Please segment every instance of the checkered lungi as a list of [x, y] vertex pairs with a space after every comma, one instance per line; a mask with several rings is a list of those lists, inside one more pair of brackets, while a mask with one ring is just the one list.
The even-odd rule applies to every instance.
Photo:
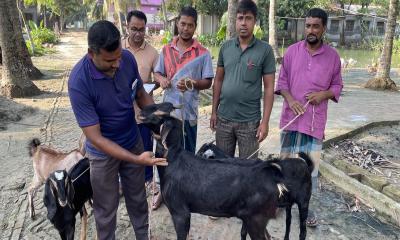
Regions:
[[309, 155], [312, 160], [314, 164], [314, 170], [311, 175], [314, 177], [318, 176], [319, 162], [320, 164], [322, 145], [322, 140], [300, 132], [294, 131], [283, 131], [281, 134], [281, 150], [280, 154], [281, 158], [294, 157], [298, 157], [296, 156], [299, 152], [303, 152]]

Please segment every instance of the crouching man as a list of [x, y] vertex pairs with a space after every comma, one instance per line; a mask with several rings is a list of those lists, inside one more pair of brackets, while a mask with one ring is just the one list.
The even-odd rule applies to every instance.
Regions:
[[118, 175], [120, 176], [127, 209], [137, 240], [148, 240], [148, 209], [144, 184], [144, 166], [159, 165], [166, 165], [165, 159], [154, 158], [152, 152], [143, 152], [143, 146], [135, 119], [134, 106], [134, 100], [141, 107], [154, 103], [152, 99], [145, 91], [138, 70], [135, 58], [128, 50], [122, 50], [119, 30], [109, 21], [98, 21], [90, 28], [88, 34], [88, 53], [76, 64], [71, 73], [68, 84], [68, 90], [73, 111], [77, 121], [87, 139], [85, 143], [86, 155], [90, 159], [91, 182], [93, 190], [93, 206], [98, 238], [110, 240], [115, 239], [116, 217], [119, 201], [119, 186]]

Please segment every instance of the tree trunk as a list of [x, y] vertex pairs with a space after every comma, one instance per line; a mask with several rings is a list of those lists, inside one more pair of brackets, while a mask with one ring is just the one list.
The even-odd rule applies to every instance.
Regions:
[[64, 12], [61, 8], [60, 15], [60, 33], [61, 35], [64, 30], [64, 20], [65, 22], [64, 17]]
[[47, 9], [45, 5], [43, 7], [43, 24], [44, 28], [47, 28], [47, 14], [46, 16]]
[[384, 41], [384, 45], [383, 50], [380, 57], [378, 66], [377, 73], [374, 79], [369, 80], [366, 85], [367, 88], [377, 89], [384, 90], [397, 90], [396, 84], [390, 78], [391, 61], [392, 57], [393, 47], [393, 41], [395, 33], [396, 23], [396, 19], [398, 14], [399, 2], [398, 0], [390, 0], [389, 6], [389, 10], [387, 23], [385, 31]]
[[9, 97], [22, 97], [35, 95], [40, 93], [40, 90], [29, 80], [27, 68], [24, 66], [24, 62], [20, 55], [15, 53], [19, 53], [18, 47], [21, 43], [22, 35], [21, 27], [15, 28], [15, 22], [19, 23], [18, 14], [17, 6], [15, 0], [2, 0], [0, 3], [0, 44], [2, 48], [3, 64], [2, 73], [2, 77], [0, 85], [0, 94]]
[[164, 30], [167, 30], [168, 26], [168, 23], [167, 14], [165, 0], [162, 0], [162, 8], [163, 18], [164, 26]]
[[125, 36], [124, 31], [123, 25], [122, 22], [122, 15], [121, 11], [118, 11], [118, 23], [120, 30], [121, 36]]
[[281, 57], [278, 49], [277, 38], [277, 32], [275, 20], [276, 10], [276, 0], [270, 0], [269, 13], [269, 43], [271, 46], [273, 50], [275, 58], [278, 63], [281, 63]]
[[15, 36], [16, 42], [19, 43], [17, 46], [18, 51], [17, 52], [18, 55], [20, 60], [23, 61], [23, 65], [27, 72], [30, 79], [37, 79], [43, 76], [39, 69], [38, 69], [34, 66], [32, 61], [25, 41], [22, 35], [22, 28], [21, 23], [19, 20], [19, 11], [17, 6], [15, 3], [15, 7], [13, 7], [9, 8], [9, 11], [10, 15], [15, 16], [16, 20], [12, 22], [13, 26], [12, 26], [15, 32], [19, 32]]
[[18, 4], [18, 1], [17, 3], [17, 7], [19, 15], [22, 21], [22, 23], [24, 27], [28, 37], [29, 42], [30, 41], [32, 53], [30, 54], [34, 55], [35, 49], [35, 44], [31, 36], [30, 29], [26, 22], [25, 17], [21, 9]]
[[238, 0], [228, 0], [228, 12], [227, 25], [226, 38], [229, 39], [235, 36], [236, 34], [236, 13], [238, 5]]
[[[345, 46], [346, 42], [345, 44], [345, 27], [346, 15], [344, 10], [342, 10], [342, 14], [343, 18], [341, 23], [341, 27], [339, 43], [340, 46]], [[344, 9], [345, 7], [345, 5], [342, 1], [341, 5], [341, 9]]]

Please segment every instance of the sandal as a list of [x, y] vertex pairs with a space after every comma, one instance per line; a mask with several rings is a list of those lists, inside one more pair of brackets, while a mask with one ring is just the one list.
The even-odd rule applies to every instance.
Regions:
[[316, 216], [313, 211], [309, 211], [308, 217], [306, 221], [306, 225], [309, 227], [317, 227], [318, 225], [318, 221]]
[[162, 202], [162, 198], [161, 193], [157, 193], [154, 198], [153, 202], [152, 203], [152, 210], [156, 210], [161, 206]]

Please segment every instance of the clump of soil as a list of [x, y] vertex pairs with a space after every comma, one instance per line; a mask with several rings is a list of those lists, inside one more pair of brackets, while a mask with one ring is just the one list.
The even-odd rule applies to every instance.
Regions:
[[29, 106], [24, 105], [11, 100], [6, 98], [2, 96], [0, 96], [0, 132], [1, 130], [5, 130], [7, 129], [6, 125], [11, 122], [16, 122], [20, 121], [23, 117], [23, 116], [31, 114], [35, 112], [35, 109]]

